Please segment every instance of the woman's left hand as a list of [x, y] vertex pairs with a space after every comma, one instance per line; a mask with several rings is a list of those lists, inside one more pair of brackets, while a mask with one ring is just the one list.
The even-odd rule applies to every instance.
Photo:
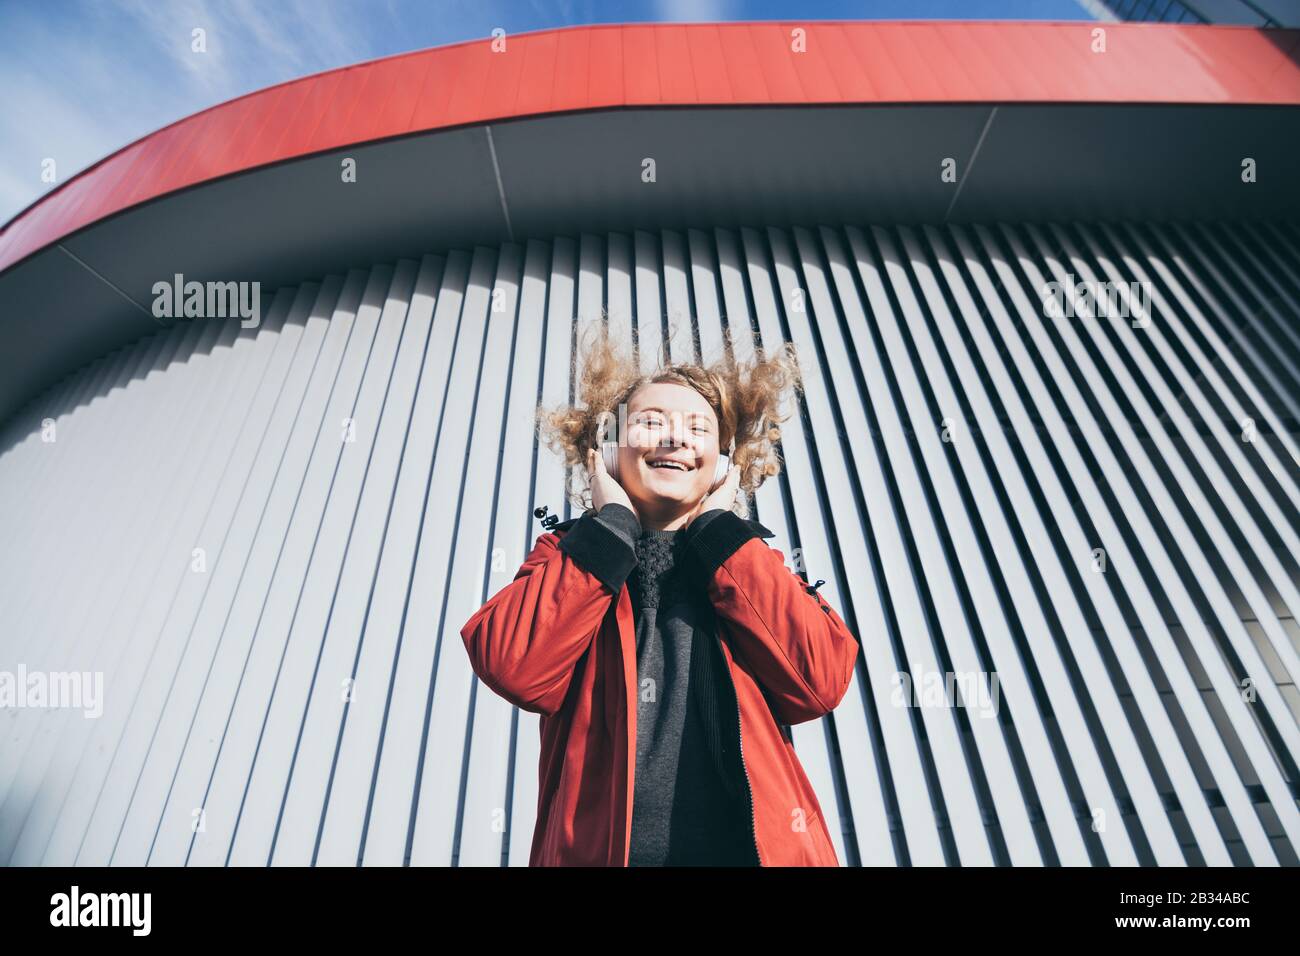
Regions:
[[737, 465], [731, 464], [722, 483], [712, 492], [704, 498], [696, 512], [696, 516], [713, 509], [731, 510], [734, 506], [740, 483], [740, 471]]

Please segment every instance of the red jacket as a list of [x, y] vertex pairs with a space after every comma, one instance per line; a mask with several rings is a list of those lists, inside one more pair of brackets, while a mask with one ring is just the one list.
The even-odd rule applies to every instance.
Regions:
[[[627, 866], [630, 841], [636, 753], [636, 644], [631, 599], [623, 582], [636, 560], [590, 511], [541, 534], [512, 582], [489, 599], [460, 630], [475, 673], [491, 690], [520, 708], [541, 715], [538, 808], [529, 866]], [[822, 717], [840, 703], [851, 682], [860, 645], [843, 621], [816, 591], [786, 567], [783, 554], [760, 540], [774, 534], [760, 524], [725, 511], [687, 539], [705, 575], [717, 622], [717, 633], [739, 708], [739, 748], [751, 797], [754, 844], [763, 866], [839, 866], [838, 860], [815, 793], [796, 756], [788, 730], [782, 727]]]

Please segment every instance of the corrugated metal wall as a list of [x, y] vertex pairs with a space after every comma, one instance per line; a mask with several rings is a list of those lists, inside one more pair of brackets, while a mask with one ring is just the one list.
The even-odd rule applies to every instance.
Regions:
[[[846, 864], [1296, 864], [1300, 645], [1300, 236], [1293, 225], [752, 229], [594, 237], [427, 256], [280, 291], [256, 331], [231, 319], [187, 322], [115, 352], [43, 394], [9, 425], [0, 448], [0, 671], [103, 672], [103, 716], [34, 707], [0, 709], [0, 859], [13, 864], [526, 864], [535, 817], [538, 720], [477, 686], [457, 630], [486, 597], [507, 583], [540, 530], [535, 504], [563, 512], [561, 467], [532, 440], [531, 409], [570, 396], [575, 318], [607, 315], [653, 356], [670, 317], [673, 359], [794, 340], [811, 368], [805, 401], [784, 431], [787, 472], [758, 491], [755, 512], [863, 639], [856, 684], [832, 716], [794, 728], [794, 739]], [[1041, 294], [1046, 282], [1149, 282], [1150, 320], [1045, 317]], [[949, 706], [942, 689], [950, 673], [963, 705]], [[914, 698], [894, 677], [912, 674]]]

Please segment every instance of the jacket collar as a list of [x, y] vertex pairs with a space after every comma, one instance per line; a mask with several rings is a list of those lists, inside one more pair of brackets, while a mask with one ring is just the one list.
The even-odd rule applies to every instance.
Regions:
[[[571, 529], [582, 516], [596, 513], [594, 509], [589, 509], [578, 516], [556, 524], [549, 530], [555, 533], [564, 533]], [[775, 537], [775, 533], [756, 520], [741, 518], [760, 538], [770, 538]]]

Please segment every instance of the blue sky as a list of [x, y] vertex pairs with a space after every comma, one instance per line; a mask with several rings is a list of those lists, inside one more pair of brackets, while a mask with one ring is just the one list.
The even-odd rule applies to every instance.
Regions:
[[[0, 0], [0, 224], [55, 185], [41, 182], [41, 163], [53, 157], [60, 182], [132, 141], [175, 120], [244, 93], [315, 72], [396, 53], [488, 36], [497, 26], [509, 33], [600, 22], [674, 22], [785, 19], [1093, 19], [1077, 0], [613, 0], [260, 0]], [[190, 51], [191, 31], [197, 26], [206, 30], [209, 52], [200, 56]]]

